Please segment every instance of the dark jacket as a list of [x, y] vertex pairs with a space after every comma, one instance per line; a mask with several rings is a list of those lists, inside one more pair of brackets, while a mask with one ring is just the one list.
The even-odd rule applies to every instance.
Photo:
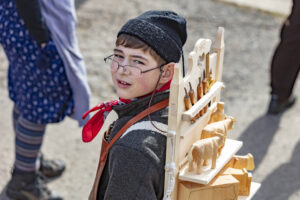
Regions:
[[[120, 199], [141, 200], [163, 199], [165, 157], [166, 153], [166, 136], [161, 132], [154, 128], [149, 120], [148, 115], [141, 120], [130, 127], [116, 142], [110, 149], [107, 161], [100, 182], [98, 190], [98, 195], [97, 199], [114, 200]], [[109, 142], [113, 137], [124, 125], [130, 119], [148, 107], [150, 96], [133, 102], [126, 105], [115, 106], [114, 109], [119, 115], [119, 119], [113, 124], [108, 140]], [[168, 109], [166, 108], [151, 114], [151, 120], [162, 130], [167, 131]], [[152, 105], [170, 97], [168, 92], [163, 92], [155, 95]]]

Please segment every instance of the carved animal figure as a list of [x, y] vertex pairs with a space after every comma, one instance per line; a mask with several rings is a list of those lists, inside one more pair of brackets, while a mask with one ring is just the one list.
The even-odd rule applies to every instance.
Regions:
[[199, 174], [201, 173], [201, 169], [202, 165], [203, 162], [208, 160], [211, 159], [212, 161], [211, 169], [213, 169], [216, 167], [216, 163], [218, 148], [223, 145], [224, 145], [224, 136], [221, 134], [216, 133], [215, 137], [208, 138], [196, 141], [192, 146], [188, 154], [188, 171], [190, 171], [194, 170], [194, 163], [196, 163], [196, 173]]
[[210, 119], [208, 123], [211, 123], [223, 120], [225, 119], [224, 108], [224, 102], [218, 102], [217, 105], [217, 110], [211, 114], [211, 115]]
[[[216, 133], [222, 134], [224, 137], [224, 143], [227, 136], [227, 132], [233, 128], [233, 124], [236, 122], [235, 118], [230, 116], [226, 116], [226, 119], [206, 125], [203, 129], [201, 135], [201, 139], [203, 139], [216, 136]], [[218, 151], [218, 155], [220, 154], [224, 146], [223, 144], [219, 149]]]
[[230, 162], [226, 165], [229, 167], [240, 169], [242, 169], [244, 168], [248, 170], [254, 170], [255, 166], [254, 162], [254, 158], [252, 154], [250, 153], [246, 154], [248, 155], [242, 155], [244, 156], [238, 155], [234, 155]]

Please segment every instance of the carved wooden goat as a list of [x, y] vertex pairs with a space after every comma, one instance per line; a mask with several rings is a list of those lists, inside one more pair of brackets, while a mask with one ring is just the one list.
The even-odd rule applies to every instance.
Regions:
[[218, 102], [217, 105], [217, 110], [211, 114], [211, 116], [209, 122], [208, 122], [209, 124], [212, 123], [223, 120], [225, 119], [224, 108], [224, 102]]
[[218, 148], [223, 145], [224, 145], [224, 136], [221, 134], [216, 133], [215, 137], [208, 138], [196, 141], [192, 146], [188, 154], [188, 171], [192, 171], [194, 168], [194, 161], [196, 164], [196, 173], [199, 174], [201, 173], [202, 162], [203, 162], [209, 159], [212, 159], [212, 162], [211, 169], [214, 169], [216, 167], [216, 163]]
[[[205, 126], [202, 131], [201, 135], [201, 139], [203, 139], [216, 136], [216, 133], [222, 134], [224, 137], [224, 143], [227, 136], [227, 131], [232, 130], [234, 122], [236, 121], [234, 117], [228, 116], [226, 116], [225, 120], [217, 121], [219, 122], [214, 122]], [[223, 145], [219, 148], [218, 153], [219, 154], [220, 154], [224, 145]]]

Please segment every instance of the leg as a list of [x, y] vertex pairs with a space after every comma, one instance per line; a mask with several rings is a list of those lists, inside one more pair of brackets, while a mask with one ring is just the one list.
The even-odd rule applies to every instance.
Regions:
[[215, 169], [216, 167], [216, 162], [218, 149], [216, 147], [213, 151], [212, 158], [212, 164], [211, 169]]
[[[44, 199], [48, 200], [55, 196], [49, 191], [42, 180], [40, 180], [40, 177], [37, 173], [39, 166], [38, 162], [37, 162], [41, 147], [46, 126], [32, 123], [20, 116], [19, 115], [17, 108], [14, 108], [13, 115], [13, 121], [15, 133], [15, 154], [16, 152], [13, 174], [12, 172], [12, 177], [7, 187], [7, 196], [13, 199], [22, 199], [26, 200], [35, 199]], [[57, 197], [58, 200], [61, 198]]]
[[218, 153], [217, 157], [219, 157], [221, 153], [224, 146], [224, 145], [220, 146], [218, 149]]
[[[29, 170], [23, 169], [25, 171], [35, 171], [38, 169], [42, 174], [48, 178], [57, 178], [62, 174], [65, 169], [65, 163], [60, 160], [50, 160], [44, 159], [43, 155], [40, 153], [40, 149], [37, 147], [42, 145], [36, 142], [38, 138], [33, 136], [37, 136], [40, 134], [39, 138], [41, 143], [45, 130], [46, 125], [38, 125], [23, 119], [21, 120], [20, 115], [19, 109], [14, 105], [13, 114], [13, 127], [15, 132], [16, 138], [16, 157], [20, 158], [21, 160], [16, 160], [15, 165], [16, 168], [22, 171], [22, 167], [29, 165], [21, 162], [27, 160], [26, 155], [30, 157], [28, 158], [35, 159], [35, 163], [34, 168], [32, 164]], [[33, 141], [35, 141], [34, 145], [37, 151], [32, 150], [33, 146], [31, 146], [30, 150], [26, 150], [26, 148], [22, 148], [22, 146], [30, 146]], [[35, 130], [39, 130], [42, 131], [38, 134]], [[25, 155], [25, 157], [21, 159], [21, 155]], [[19, 123], [18, 120], [23, 121], [24, 122]], [[26, 128], [22, 127], [22, 123]], [[25, 137], [28, 140], [24, 140]]]
[[26, 172], [34, 172], [38, 170], [39, 168], [39, 159], [38, 159], [40, 152], [45, 131], [46, 127], [46, 125], [42, 125], [33, 123], [27, 120], [20, 116], [17, 121], [15, 135], [15, 149], [16, 155], [14, 167], [16, 170]]
[[197, 168], [196, 173], [197, 174], [201, 174], [202, 168], [201, 170], [202, 166], [202, 159], [200, 158], [199, 157], [196, 163], [196, 167], [197, 165], [196, 170]]
[[191, 171], [189, 172], [193, 171], [194, 167], [193, 166], [193, 160], [189, 160], [188, 163], [188, 171]]
[[30, 122], [19, 115], [16, 108], [14, 108], [13, 115], [13, 119], [15, 134], [15, 147], [16, 155], [15, 159], [14, 168], [11, 179], [8, 184], [6, 193], [9, 198], [14, 199], [20, 199], [29, 200], [33, 199], [56, 200], [61, 200], [61, 198], [50, 191], [45, 184], [44, 179], [41, 179], [41, 177], [38, 173], [39, 166], [38, 159], [45, 131], [46, 125], [41, 125]]
[[271, 93], [277, 95], [281, 99], [285, 99], [289, 98], [292, 92], [294, 84], [297, 78], [299, 72], [300, 64], [299, 53], [300, 55], [300, 34], [299, 36], [300, 28], [300, 5], [295, 4], [295, 0], [294, 2], [292, 12], [287, 21], [283, 26], [281, 32], [281, 40], [274, 54], [271, 66], [271, 89], [272, 89]]
[[203, 166], [208, 166], [209, 163], [208, 160], [204, 160], [203, 162]]
[[13, 127], [15, 133], [16, 131], [16, 127], [17, 121], [20, 115], [18, 108], [15, 106], [14, 105], [12, 117], [13, 117]]

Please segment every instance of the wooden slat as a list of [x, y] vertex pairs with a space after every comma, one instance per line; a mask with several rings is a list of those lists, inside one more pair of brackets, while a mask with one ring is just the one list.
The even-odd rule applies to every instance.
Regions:
[[201, 184], [205, 184], [205, 185], [209, 183], [225, 165], [232, 157], [241, 147], [243, 142], [229, 139], [227, 139], [224, 147], [221, 154], [218, 158], [216, 164], [216, 168], [214, 169], [207, 169], [210, 165], [203, 169], [203, 171], [201, 174], [197, 174], [194, 172], [188, 172], [187, 169], [188, 165], [186, 165], [181, 171], [180, 169], [179, 178], [180, 180], [193, 182]]

